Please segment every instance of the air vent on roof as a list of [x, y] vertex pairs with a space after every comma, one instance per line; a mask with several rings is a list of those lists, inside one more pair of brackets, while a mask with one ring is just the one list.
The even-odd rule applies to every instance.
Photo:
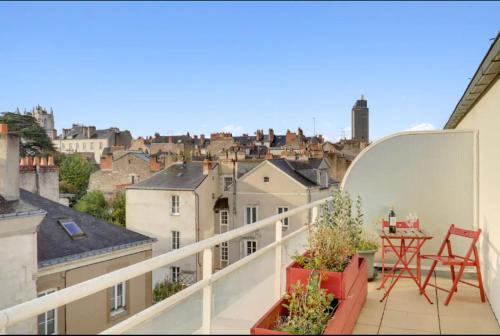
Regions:
[[58, 220], [59, 224], [63, 227], [66, 232], [72, 239], [76, 239], [85, 237], [85, 234], [81, 229], [75, 222], [73, 219], [69, 218], [65, 219], [62, 219]]

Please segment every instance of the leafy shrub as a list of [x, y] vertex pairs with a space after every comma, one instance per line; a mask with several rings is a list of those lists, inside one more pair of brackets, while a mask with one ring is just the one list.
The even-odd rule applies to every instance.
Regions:
[[333, 298], [333, 294], [329, 294], [325, 289], [320, 288], [320, 276], [315, 273], [311, 278], [307, 286], [302, 285], [299, 281], [292, 286], [290, 293], [287, 293], [284, 298], [289, 302], [283, 305], [288, 311], [288, 315], [281, 317], [278, 321], [275, 329], [294, 334], [321, 334], [326, 326], [331, 315], [334, 310], [332, 306]]
[[163, 280], [163, 281], [156, 284], [153, 290], [153, 304], [154, 304], [172, 295], [185, 288], [186, 286], [179, 282], [175, 282], [167, 280]]

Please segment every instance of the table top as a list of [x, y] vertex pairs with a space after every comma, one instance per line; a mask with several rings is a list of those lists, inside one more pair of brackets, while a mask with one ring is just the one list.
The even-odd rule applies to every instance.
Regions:
[[384, 228], [383, 230], [381, 229], [376, 230], [381, 238], [396, 239], [432, 239], [433, 237], [429, 235], [426, 231], [422, 229], [416, 230], [409, 229], [397, 228], [396, 233], [389, 233], [389, 228]]

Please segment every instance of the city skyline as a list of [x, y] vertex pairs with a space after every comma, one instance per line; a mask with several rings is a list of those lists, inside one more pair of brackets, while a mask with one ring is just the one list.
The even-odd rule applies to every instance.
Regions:
[[350, 135], [350, 112], [356, 100], [364, 93], [370, 108], [371, 139], [376, 140], [391, 133], [412, 129], [442, 128], [477, 67], [477, 59], [486, 52], [497, 32], [494, 17], [500, 7], [497, 3], [390, 3], [361, 4], [345, 3], [295, 3], [291, 6], [274, 3], [169, 3], [144, 4], [134, 3], [98, 3], [44, 4], [1, 3], [0, 8], [4, 34], [0, 36], [2, 44], [11, 46], [0, 58], [5, 67], [0, 91], [4, 93], [0, 111], [28, 110], [37, 104], [54, 108], [57, 129], [68, 128], [74, 123], [93, 124], [98, 128], [117, 127], [131, 130], [134, 137], [155, 134], [208, 134], [218, 131], [229, 131], [236, 135], [253, 133], [256, 129], [272, 127], [278, 134], [301, 127], [312, 136], [315, 122], [316, 132], [331, 140]]

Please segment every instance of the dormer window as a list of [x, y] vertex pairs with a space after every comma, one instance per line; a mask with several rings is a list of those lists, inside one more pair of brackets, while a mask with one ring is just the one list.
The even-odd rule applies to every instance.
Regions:
[[270, 179], [269, 177], [265, 176], [263, 179], [264, 183], [269, 183]]
[[63, 227], [67, 234], [73, 239], [77, 239], [85, 237], [85, 234], [81, 229], [74, 221], [73, 219], [69, 218], [67, 219], [62, 219], [58, 220], [59, 224]]

